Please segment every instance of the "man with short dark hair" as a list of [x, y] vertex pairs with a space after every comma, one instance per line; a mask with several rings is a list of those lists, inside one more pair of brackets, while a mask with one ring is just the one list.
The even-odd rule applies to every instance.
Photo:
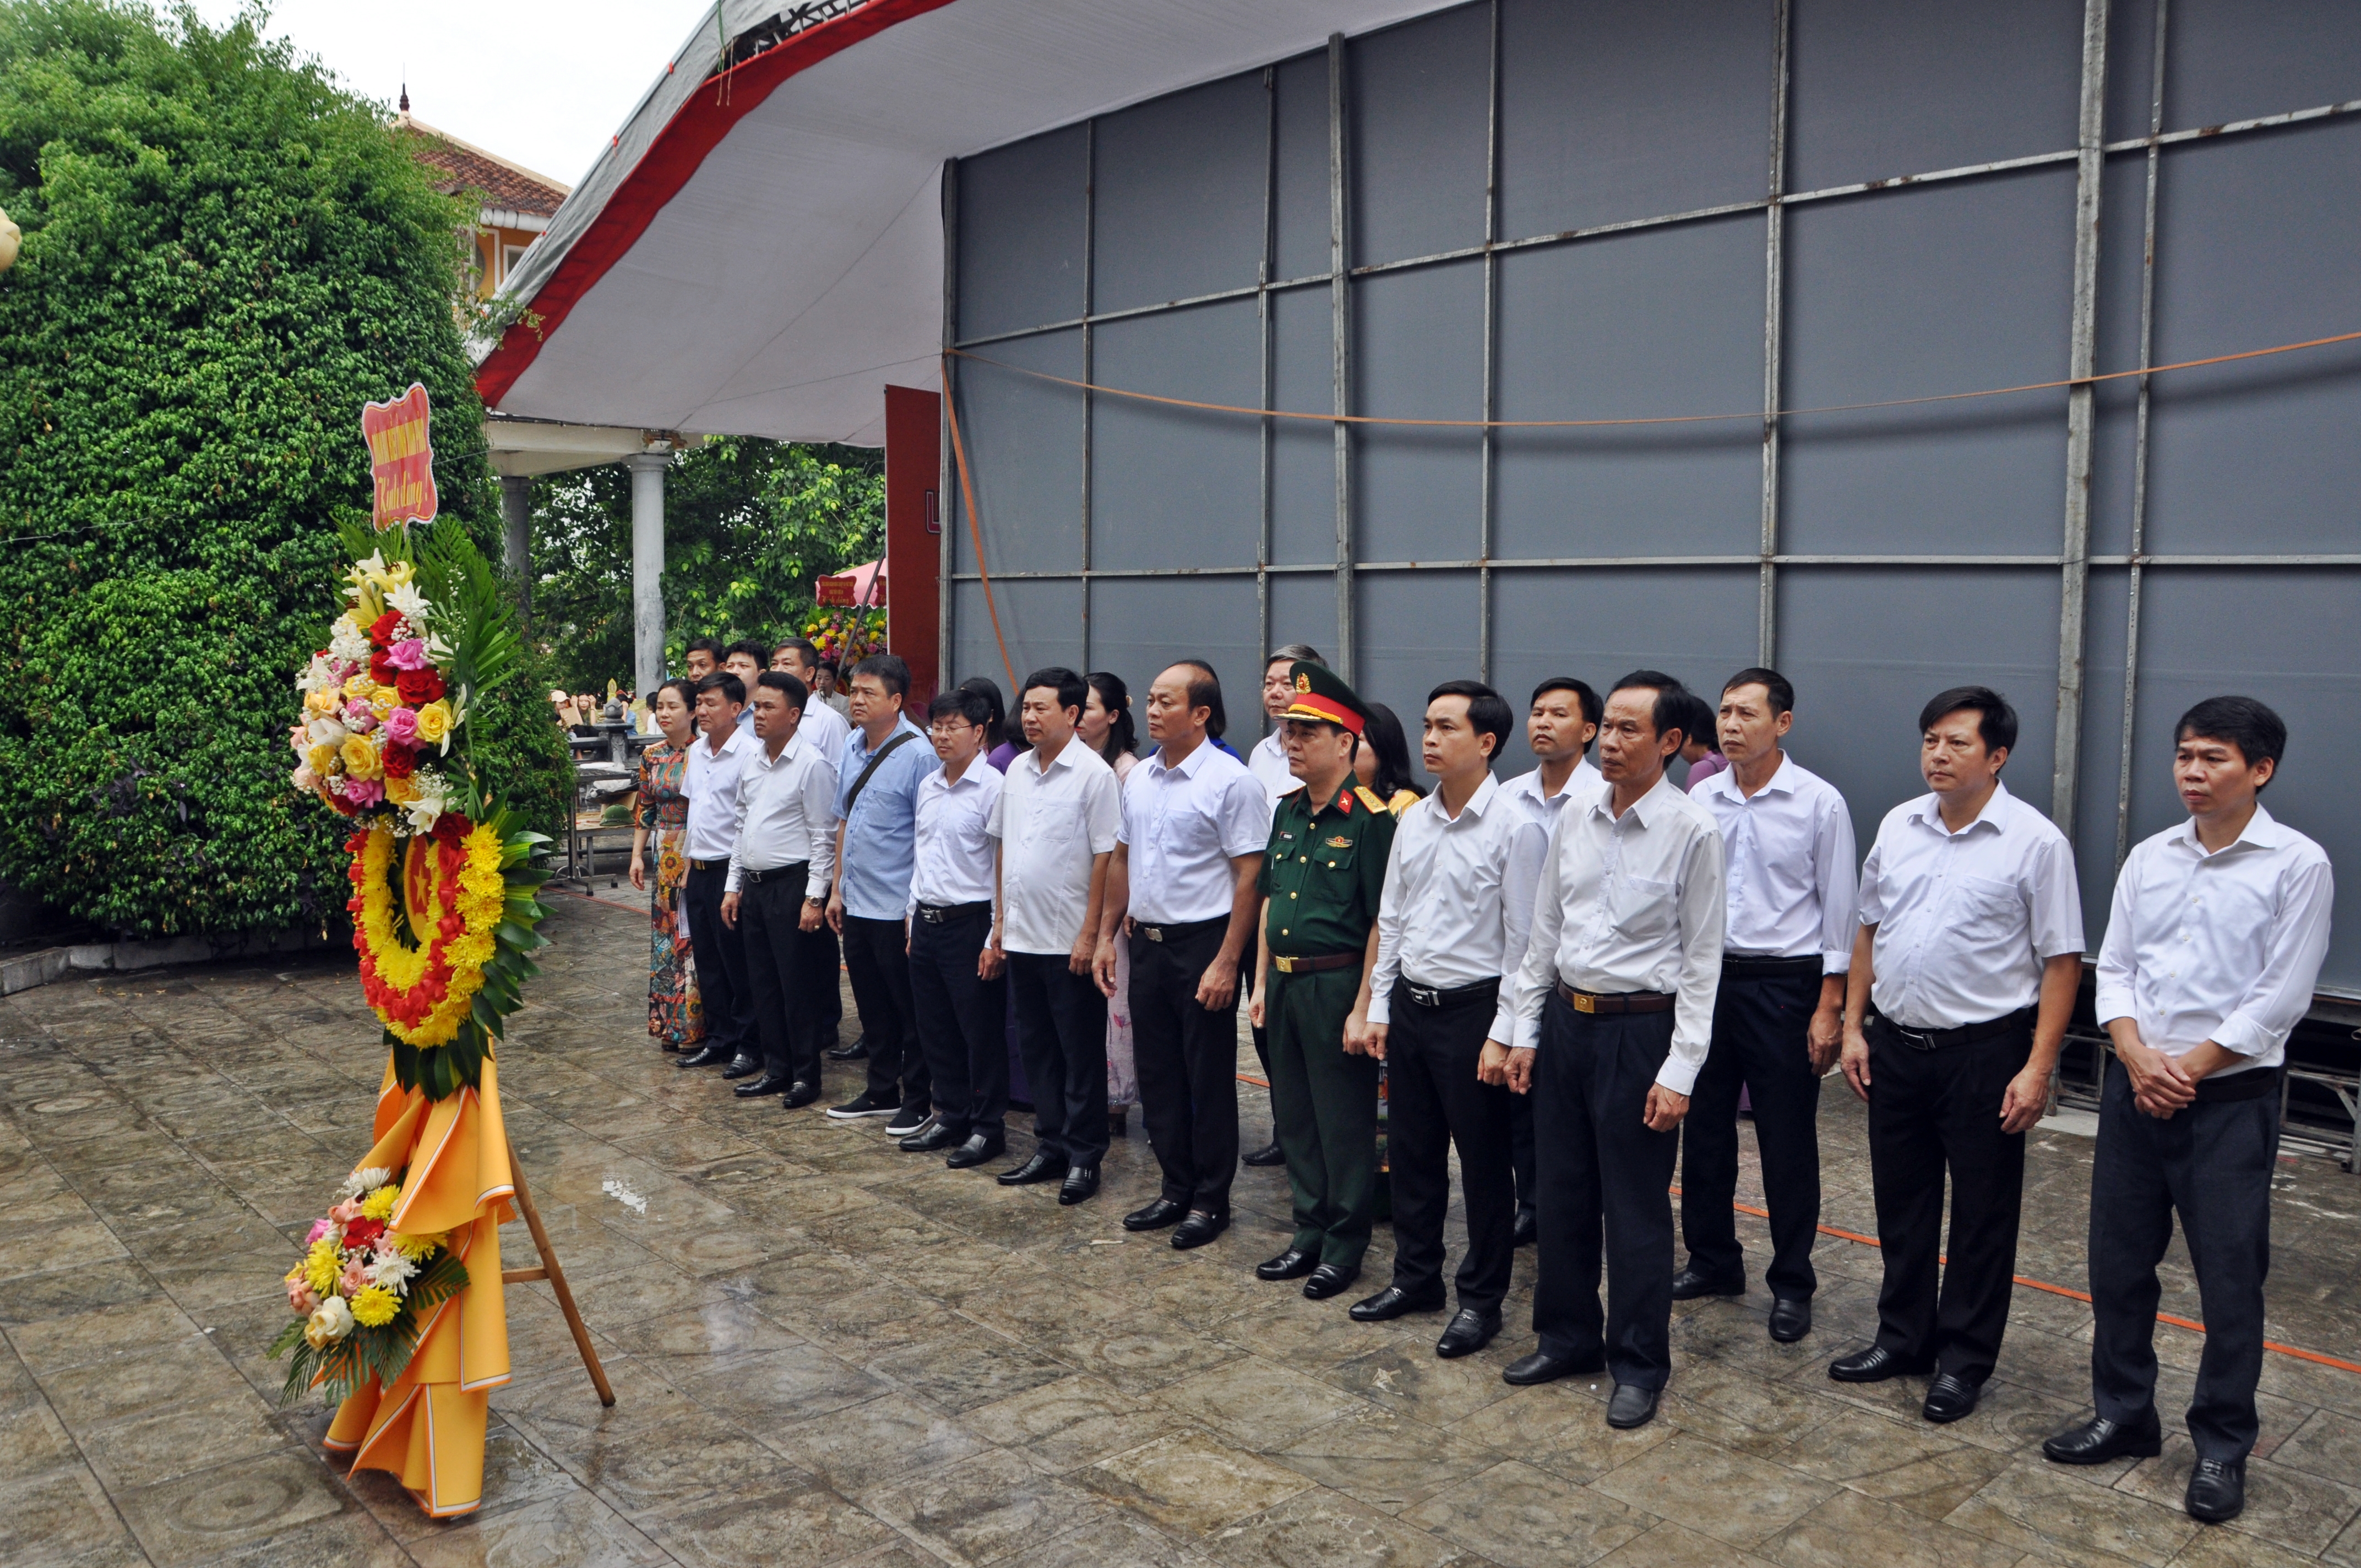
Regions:
[[[813, 696], [806, 704], [797, 733], [825, 757], [831, 770], [841, 766], [851, 729], [842, 705], [821, 700], [817, 648], [806, 639], [790, 638], [772, 649], [771, 665], [796, 677]], [[807, 959], [815, 972], [823, 972], [829, 977], [808, 1011], [808, 1024], [826, 1059], [839, 1061], [863, 1059], [868, 1055], [865, 1038], [846, 1046], [837, 1044], [844, 1006], [836, 977], [842, 966], [840, 938], [835, 929], [824, 923], [805, 945]]]
[[[809, 694], [795, 676], [766, 671], [758, 675], [754, 705], [756, 746], [749, 762], [721, 915], [724, 925], [742, 929], [753, 1003], [763, 1047], [759, 1077], [736, 1088], [738, 1097], [752, 1099], [779, 1093], [788, 1110], [810, 1103], [819, 1093], [820, 1067], [806, 1020], [819, 977], [811, 972], [807, 938], [821, 926], [821, 894], [829, 883], [835, 850], [832, 809], [833, 771], [816, 749], [803, 741], [796, 729]], [[750, 1069], [734, 1063], [725, 1077], [752, 1077]]]
[[1005, 962], [988, 950], [996, 886], [997, 850], [988, 827], [1005, 780], [983, 758], [992, 707], [977, 691], [962, 687], [937, 694], [928, 707], [929, 738], [941, 766], [920, 781], [915, 815], [914, 871], [908, 904], [911, 996], [930, 1076], [937, 1119], [933, 1126], [902, 1140], [908, 1152], [948, 1151], [945, 1164], [954, 1169], [978, 1166], [1003, 1154], [1009, 1085]]
[[725, 651], [722, 642], [711, 637], [699, 637], [691, 640], [686, 646], [685, 667], [687, 678], [694, 684], [719, 670]]
[[2184, 1506], [2201, 1522], [2224, 1523], [2243, 1511], [2246, 1459], [2259, 1434], [2256, 1393], [2263, 1359], [2270, 1201], [2287, 1036], [2307, 1013], [2329, 939], [2334, 887], [2330, 861], [2315, 841], [2277, 821], [2257, 798], [2279, 770], [2287, 732], [2278, 715], [2253, 697], [2222, 696], [2195, 704], [2177, 724], [2174, 777], [2188, 819], [2135, 847], [2120, 872], [2097, 967], [2096, 1017], [2113, 1038], [2092, 1168], [2089, 1241], [2095, 1419], [2045, 1442], [2051, 1461], [2086, 1465], [2161, 1453], [2153, 1341], [2160, 1288], [2157, 1270], [2179, 1218], [2200, 1290], [2206, 1337], [2186, 1422], [2195, 1453]]
[[[1533, 1095], [1539, 1184], [1539, 1275], [1532, 1315], [1540, 1346], [1504, 1370], [1504, 1380], [1519, 1387], [1606, 1369], [1615, 1383], [1606, 1414], [1609, 1427], [1632, 1428], [1653, 1420], [1670, 1371], [1669, 1326], [1674, 1234], [1668, 1190], [1689, 1093], [1707, 1052], [1721, 956], [1724, 895], [1722, 841], [1711, 817], [1670, 783], [1664, 767], [1682, 744], [1687, 690], [1669, 675], [1645, 668], [1623, 676], [1608, 696], [1598, 746], [1604, 788], [1588, 801], [1569, 800], [1551, 837], [1518, 989], [1519, 1023], [1509, 1070], [1510, 1089]], [[1602, 1238], [1609, 1285], [1603, 1315], [1598, 1292]]]
[[[1846, 1079], [1868, 1105], [1868, 1138], [1883, 1277], [1875, 1343], [1830, 1364], [1831, 1378], [1854, 1384], [1934, 1374], [1921, 1413], [1930, 1421], [1951, 1422], [1971, 1414], [1995, 1364], [2009, 1311], [2020, 1216], [2026, 1133], [2046, 1113], [2055, 1065], [2081, 981], [2084, 934], [2071, 848], [2056, 826], [2009, 793], [1999, 778], [2018, 733], [2015, 710], [1991, 688], [1969, 685], [1938, 694], [1920, 714], [1921, 771], [1931, 791], [1888, 812], [1860, 872], [1860, 915], [1849, 979], [1841, 1059]], [[1947, 1176], [1950, 1193], [1949, 1246], [1942, 1235]]]
[[696, 709], [700, 733], [690, 744], [681, 788], [687, 804], [683, 849], [687, 864], [684, 898], [707, 1031], [702, 1047], [676, 1058], [680, 1068], [733, 1064], [741, 1058], [754, 1059], [757, 1044], [744, 950], [739, 929], [720, 919], [730, 860], [735, 850], [746, 764], [759, 743], [736, 722], [745, 702], [745, 689], [736, 675], [716, 672], [697, 682]]
[[1773, 1252], [1764, 1279], [1774, 1299], [1767, 1328], [1773, 1340], [1791, 1343], [1808, 1332], [1817, 1277], [1810, 1261], [1821, 1207], [1817, 1120], [1820, 1078], [1836, 1060], [1857, 909], [1853, 831], [1846, 804], [1835, 788], [1797, 763], [1779, 745], [1793, 724], [1794, 688], [1776, 670], [1751, 666], [1729, 677], [1716, 718], [1727, 769], [1700, 778], [1687, 793], [1717, 820], [1724, 843], [1727, 908], [1723, 953], [1708, 1053], [1693, 1089], [1683, 1154], [1681, 1218], [1690, 1262], [1673, 1279], [1674, 1300], [1744, 1292], [1743, 1255], [1732, 1220], [1739, 1166], [1738, 1109], [1741, 1091], [1748, 1095], [1758, 1145]]
[[818, 658], [815, 667], [818, 692], [824, 704], [842, 717], [849, 717], [849, 699], [841, 685], [840, 663], [832, 658]]
[[758, 677], [766, 669], [766, 653], [758, 642], [742, 640], [729, 645], [722, 656], [721, 668], [739, 679], [747, 694], [747, 706], [741, 711], [738, 722], [741, 728], [751, 731], [754, 719], [754, 701], [758, 687]]
[[1430, 694], [1422, 729], [1422, 761], [1437, 789], [1407, 808], [1400, 818], [1384, 880], [1376, 967], [1369, 982], [1364, 1049], [1388, 1065], [1388, 1135], [1395, 1245], [1392, 1280], [1386, 1289], [1350, 1309], [1356, 1321], [1377, 1321], [1441, 1307], [1451, 1148], [1459, 1150], [1467, 1245], [1456, 1278], [1458, 1309], [1435, 1346], [1445, 1359], [1473, 1354], [1497, 1335], [1512, 1267], [1516, 1208], [1506, 1073], [1516, 1014], [1514, 992], [1505, 981], [1521, 967], [1547, 834], [1499, 784], [1490, 769], [1515, 720], [1510, 707], [1490, 686], [1465, 680], [1443, 683]]

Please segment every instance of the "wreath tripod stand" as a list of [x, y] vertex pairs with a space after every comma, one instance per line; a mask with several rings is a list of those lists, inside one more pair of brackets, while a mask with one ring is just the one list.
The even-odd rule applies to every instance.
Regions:
[[617, 1401], [533, 1199], [524, 1172], [511, 1141], [505, 1138], [516, 1206], [525, 1222], [542, 1263], [537, 1266], [502, 1270], [502, 1286], [545, 1280], [549, 1283], [603, 1407], [612, 1407]]

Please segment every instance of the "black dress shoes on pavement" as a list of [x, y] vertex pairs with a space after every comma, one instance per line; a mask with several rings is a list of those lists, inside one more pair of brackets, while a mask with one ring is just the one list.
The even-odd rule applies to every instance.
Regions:
[[1829, 1376], [1835, 1381], [1850, 1383], [1874, 1383], [1903, 1376], [1924, 1376], [1933, 1371], [1933, 1364], [1907, 1361], [1884, 1346], [1873, 1345], [1865, 1350], [1832, 1362], [1829, 1367]]
[[1067, 1172], [1068, 1163], [1063, 1158], [1038, 1150], [1027, 1162], [999, 1175], [996, 1179], [999, 1185], [1013, 1187], [1061, 1179]]
[[1514, 1223], [1512, 1246], [1520, 1248], [1534, 1244], [1537, 1238], [1537, 1211], [1530, 1207], [1519, 1208]]
[[1324, 1300], [1341, 1293], [1359, 1277], [1360, 1269], [1357, 1265], [1347, 1266], [1323, 1263], [1314, 1268], [1306, 1279], [1301, 1292], [1307, 1299]]
[[1720, 1277], [1706, 1273], [1692, 1266], [1680, 1269], [1673, 1277], [1671, 1291], [1673, 1300], [1686, 1300], [1711, 1296], [1735, 1297], [1744, 1294], [1745, 1287], [1742, 1277]]
[[2243, 1511], [2245, 1497], [2246, 1460], [2220, 1460], [2201, 1458], [2196, 1461], [2185, 1494], [2185, 1509], [2191, 1517], [2205, 1523], [2224, 1523], [2235, 1519]]
[[1502, 1373], [1503, 1380], [1512, 1386], [1528, 1387], [1554, 1381], [1564, 1376], [1601, 1372], [1605, 1365], [1603, 1353], [1586, 1357], [1561, 1356], [1538, 1350], [1511, 1363]]
[[1291, 1247], [1257, 1266], [1255, 1271], [1257, 1277], [1262, 1280], [1275, 1282], [1302, 1277], [1312, 1273], [1319, 1265], [1315, 1255]]
[[1170, 1245], [1177, 1250], [1190, 1250], [1212, 1242], [1228, 1228], [1230, 1219], [1226, 1212], [1218, 1215], [1202, 1211], [1191, 1210], [1174, 1230], [1170, 1239]]
[[2120, 1457], [2157, 1457], [2162, 1448], [2160, 1422], [2152, 1407], [2142, 1420], [2122, 1423], [2100, 1417], [2047, 1439], [2042, 1445], [2044, 1456], [2053, 1462], [2070, 1464], [2097, 1464]]
[[1125, 1230], [1136, 1233], [1160, 1229], [1179, 1223], [1188, 1212], [1184, 1203], [1160, 1197], [1146, 1206], [1126, 1214], [1121, 1222]]
[[820, 1098], [821, 1091], [819, 1085], [807, 1081], [797, 1081], [790, 1086], [783, 1095], [783, 1105], [789, 1110], [799, 1109], [813, 1103]]
[[1484, 1348], [1499, 1332], [1503, 1322], [1498, 1310], [1488, 1313], [1472, 1309], [1461, 1309], [1453, 1318], [1437, 1342], [1435, 1349], [1438, 1357], [1449, 1359], [1464, 1356]]
[[1445, 1294], [1439, 1286], [1430, 1291], [1414, 1295], [1389, 1284], [1385, 1289], [1353, 1305], [1348, 1310], [1348, 1317], [1358, 1322], [1375, 1322], [1390, 1321], [1411, 1313], [1438, 1310], [1445, 1304]]
[[[792, 1075], [781, 1073], [765, 1073], [761, 1077], [737, 1085], [733, 1091], [734, 1096], [743, 1099], [751, 1099], [785, 1092], [793, 1084]], [[725, 1072], [724, 1076], [729, 1077], [734, 1074]]]
[[1078, 1166], [1069, 1168], [1060, 1190], [1059, 1201], [1061, 1205], [1071, 1206], [1084, 1201], [1096, 1195], [1100, 1187], [1100, 1176], [1097, 1168], [1093, 1166]]
[[724, 1047], [708, 1044], [696, 1051], [678, 1058], [675, 1065], [683, 1069], [725, 1064], [733, 1060], [733, 1053]]
[[1773, 1341], [1784, 1343], [1794, 1343], [1811, 1331], [1812, 1320], [1810, 1298], [1778, 1298], [1774, 1301], [1768, 1321], [1768, 1332]]
[[1972, 1413], [1978, 1403], [1982, 1380], [1956, 1374], [1943, 1374], [1933, 1379], [1922, 1409], [1922, 1414], [1928, 1421], [1944, 1424], [1958, 1420]]
[[978, 1133], [972, 1135], [946, 1157], [945, 1165], [953, 1169], [968, 1168], [983, 1164], [1005, 1154], [1005, 1140]]
[[1264, 1146], [1247, 1153], [1242, 1157], [1242, 1163], [1247, 1167], [1265, 1168], [1279, 1166], [1284, 1164], [1284, 1154], [1279, 1143], [1274, 1139]]
[[1607, 1425], [1620, 1430], [1639, 1427], [1652, 1420], [1657, 1412], [1660, 1389], [1618, 1383], [1614, 1387], [1607, 1410]]
[[763, 1070], [763, 1064], [761, 1058], [749, 1055], [738, 1055], [731, 1059], [721, 1075], [726, 1080], [736, 1080], [752, 1077]]
[[848, 1045], [831, 1046], [824, 1053], [829, 1059], [840, 1062], [865, 1059], [869, 1053], [866, 1038], [864, 1035]]
[[938, 1121], [902, 1138], [898, 1146], [906, 1152], [930, 1153], [957, 1147], [967, 1141], [964, 1135], [954, 1132], [947, 1124]]

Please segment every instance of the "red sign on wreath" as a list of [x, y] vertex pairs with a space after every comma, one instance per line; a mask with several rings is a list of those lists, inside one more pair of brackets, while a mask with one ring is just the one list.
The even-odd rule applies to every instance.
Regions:
[[385, 402], [365, 402], [362, 416], [363, 433], [369, 449], [374, 487], [373, 522], [379, 532], [406, 521], [432, 522], [438, 513], [438, 497], [434, 476], [430, 428], [431, 411], [427, 389], [415, 381], [401, 397]]

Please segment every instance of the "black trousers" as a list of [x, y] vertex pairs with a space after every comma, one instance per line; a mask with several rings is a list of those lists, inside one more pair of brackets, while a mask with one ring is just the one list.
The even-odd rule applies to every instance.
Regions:
[[[1678, 1131], [1653, 1132], [1643, 1123], [1646, 1096], [1670, 1050], [1674, 1014], [1591, 1014], [1577, 1013], [1554, 989], [1544, 1004], [1532, 1090], [1538, 1177], [1538, 1265], [1533, 1323], [1543, 1350], [1552, 1354], [1583, 1359], [1603, 1353], [1615, 1383], [1661, 1389], [1670, 1378], [1669, 1327], [1674, 1233], [1669, 1190], [1677, 1154]], [[1603, 1314], [1598, 1292], [1603, 1256], [1609, 1288]]]
[[[2152, 1345], [2160, 1288], [2156, 1271], [2179, 1215], [2199, 1285], [2206, 1332], [2187, 1426], [2199, 1458], [2243, 1460], [2259, 1432], [2255, 1396], [2264, 1354], [2264, 1283], [2269, 1262], [2269, 1197], [2279, 1140], [2278, 1093], [2196, 1102], [2168, 1120], [2153, 1119], [2136, 1108], [2125, 1070], [2109, 1064], [2092, 1170], [2089, 1255], [2095, 1331], [2092, 1359], [2097, 1414], [2121, 1422], [2138, 1419], [2151, 1409], [2158, 1367]], [[2275, 1091], [2280, 1074], [2251, 1071], [2237, 1076], [2267, 1079]]]
[[868, 1091], [878, 1100], [895, 1099], [904, 1106], [930, 1106], [930, 1074], [920, 1043], [906, 948], [906, 931], [901, 919], [873, 919], [846, 916], [842, 919], [841, 944], [845, 963], [868, 1044]]
[[1730, 1281], [1743, 1278], [1743, 1258], [1732, 1215], [1741, 1152], [1736, 1113], [1742, 1089], [1750, 1097], [1766, 1195], [1773, 1255], [1764, 1277], [1774, 1298], [1810, 1299], [1817, 1283], [1811, 1258], [1821, 1208], [1817, 1124], [1820, 1080], [1809, 1059], [1808, 1027], [1823, 985], [1816, 959], [1807, 973], [1751, 974], [1744, 965], [1724, 967], [1717, 994], [1709, 1054], [1693, 1087], [1690, 1109], [1683, 1125], [1681, 1222], [1692, 1267]]
[[727, 877], [727, 864], [717, 862], [708, 869], [690, 868], [683, 888], [705, 1022], [705, 1046], [743, 1056], [760, 1048], [755, 1034], [746, 951], [741, 928], [725, 926], [720, 912]]
[[1033, 1096], [1040, 1151], [1062, 1157], [1072, 1167], [1095, 1167], [1110, 1146], [1105, 1047], [1106, 1000], [1091, 975], [1072, 973], [1068, 954], [1045, 955], [1011, 952], [1007, 956], [1007, 982], [1015, 1003], [1023, 1065]]
[[1143, 1122], [1162, 1172], [1161, 1197], [1211, 1214], [1225, 1216], [1239, 1155], [1236, 1080], [1236, 994], [1229, 1008], [1210, 1012], [1196, 1001], [1197, 987], [1221, 950], [1226, 922], [1208, 922], [1204, 928], [1176, 940], [1158, 942], [1138, 932], [1130, 938], [1133, 1041]]
[[809, 1025], [814, 995], [811, 935], [799, 929], [807, 892], [800, 868], [790, 868], [790, 873], [743, 888], [738, 919], [745, 948], [756, 1035], [767, 1072], [818, 1085], [821, 1077], [820, 1056]]
[[818, 1049], [824, 1051], [838, 1045], [838, 1032], [843, 1017], [842, 997], [836, 980], [844, 963], [838, 937], [824, 922], [815, 932], [806, 933], [810, 970], [822, 978], [822, 985], [814, 997], [807, 1025]]
[[1510, 1094], [1509, 1139], [1517, 1209], [1520, 1213], [1536, 1210], [1538, 1183], [1532, 1096]]
[[1455, 1278], [1458, 1307], [1488, 1313], [1497, 1311], [1509, 1286], [1512, 1266], [1516, 1201], [1510, 1147], [1510, 1102], [1526, 1098], [1480, 1080], [1476, 1072], [1497, 1001], [1497, 987], [1433, 1009], [1414, 1003], [1397, 981], [1387, 1046], [1390, 1176], [1396, 1253], [1391, 1284], [1411, 1294], [1425, 1294], [1440, 1286], [1449, 1190], [1448, 1155], [1453, 1143], [1459, 1150], [1468, 1244]]
[[956, 1135], [1004, 1136], [1009, 1091], [1005, 1026], [1006, 979], [982, 980], [977, 960], [990, 932], [991, 914], [988, 905], [938, 924], [915, 916], [910, 927], [908, 962], [909, 982], [921, 1046], [932, 1082], [933, 1103], [939, 1120]]
[[[1934, 1361], [1939, 1372], [1981, 1381], [1995, 1365], [2010, 1307], [2023, 1186], [2025, 1135], [2001, 1132], [2001, 1104], [2005, 1087], [2030, 1057], [2030, 1013], [2006, 1031], [1981, 1041], [1936, 1050], [1917, 1050], [1881, 1017], [1868, 1030], [1871, 1074], [1868, 1126], [1874, 1201], [1883, 1260], [1877, 1343], [1909, 1361]], [[1942, 1229], [1947, 1170], [1950, 1187], [1950, 1228], [1946, 1246]]]

